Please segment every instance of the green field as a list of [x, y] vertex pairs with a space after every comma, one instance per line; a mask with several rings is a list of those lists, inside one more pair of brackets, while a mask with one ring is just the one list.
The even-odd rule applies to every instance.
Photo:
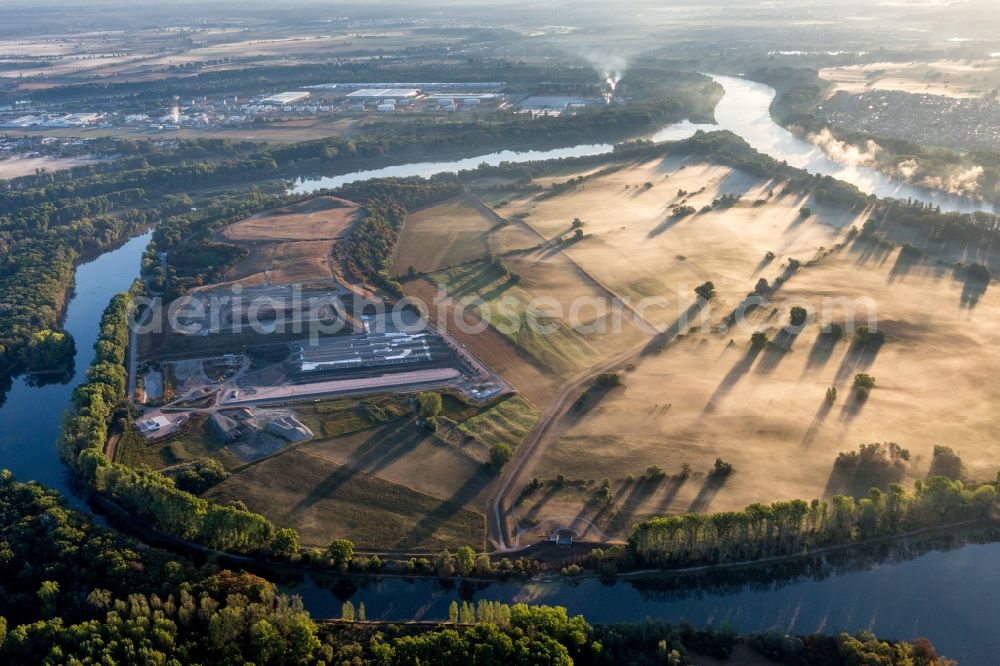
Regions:
[[599, 358], [598, 353], [584, 337], [572, 329], [561, 319], [539, 318], [544, 325], [553, 328], [553, 332], [543, 333], [528, 325], [528, 306], [539, 295], [521, 285], [485, 260], [433, 273], [430, 277], [438, 287], [445, 290], [453, 298], [463, 303], [542, 366], [559, 375], [566, 375], [595, 363]]
[[459, 429], [487, 445], [498, 442], [508, 444], [513, 449], [517, 448], [537, 421], [539, 414], [534, 405], [519, 395], [514, 395], [460, 424]]

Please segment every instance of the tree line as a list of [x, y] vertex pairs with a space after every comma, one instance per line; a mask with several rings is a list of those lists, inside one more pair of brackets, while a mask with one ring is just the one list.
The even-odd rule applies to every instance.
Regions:
[[652, 518], [638, 524], [629, 536], [629, 546], [639, 563], [666, 568], [751, 561], [806, 553], [817, 548], [841, 545], [903, 534], [911, 531], [990, 519], [996, 506], [997, 483], [987, 483], [968, 488], [962, 481], [936, 476], [916, 482], [911, 492], [899, 484], [891, 484], [886, 493], [874, 487], [860, 500], [844, 495], [835, 496], [829, 501], [815, 500], [808, 502], [801, 500], [781, 501], [768, 505], [755, 503], [740, 511]]

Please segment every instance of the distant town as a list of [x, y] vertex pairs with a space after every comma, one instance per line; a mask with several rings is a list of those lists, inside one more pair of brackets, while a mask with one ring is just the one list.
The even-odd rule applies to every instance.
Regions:
[[0, 106], [0, 129], [13, 130], [77, 129], [127, 127], [160, 131], [175, 128], [225, 128], [252, 127], [278, 120], [354, 115], [368, 113], [417, 113], [442, 114], [511, 110], [534, 114], [557, 116], [567, 110], [606, 103], [603, 98], [593, 97], [530, 95], [512, 96], [501, 92], [505, 85], [501, 82], [450, 83], [446, 82], [373, 82], [369, 83], [326, 83], [295, 90], [271, 93], [250, 98], [201, 96], [193, 99], [179, 99], [169, 108], [152, 109], [145, 113], [130, 113], [114, 110], [99, 112], [75, 112], [26, 100]]

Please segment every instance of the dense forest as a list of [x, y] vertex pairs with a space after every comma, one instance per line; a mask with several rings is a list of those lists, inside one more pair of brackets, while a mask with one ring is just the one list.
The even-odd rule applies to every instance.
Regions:
[[557, 607], [506, 605], [486, 601], [453, 603], [449, 620], [419, 625], [367, 621], [363, 607], [345, 603], [345, 619], [323, 623], [311, 619], [298, 598], [281, 594], [273, 583], [254, 575], [194, 563], [169, 552], [148, 547], [109, 528], [97, 526], [67, 506], [59, 494], [34, 483], [19, 483], [6, 471], [0, 472], [0, 663], [104, 664], [421, 664], [425, 665], [472, 664], [691, 664], [694, 653], [726, 658], [740, 641], [782, 664], [836, 665], [873, 664], [925, 666], [944, 664], [927, 641], [888, 643], [869, 634], [797, 637], [774, 633], [740, 639], [731, 631], [703, 631], [656, 622], [595, 627]]

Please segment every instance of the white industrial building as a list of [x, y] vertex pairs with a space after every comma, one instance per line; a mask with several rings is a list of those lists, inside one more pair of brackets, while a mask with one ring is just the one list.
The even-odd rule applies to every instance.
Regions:
[[391, 100], [414, 99], [419, 94], [419, 90], [414, 88], [365, 88], [348, 94], [346, 97], [353, 102], [374, 102], [379, 103]]
[[311, 95], [307, 92], [283, 92], [262, 99], [260, 103], [279, 106], [285, 106], [297, 103], [306, 99]]

